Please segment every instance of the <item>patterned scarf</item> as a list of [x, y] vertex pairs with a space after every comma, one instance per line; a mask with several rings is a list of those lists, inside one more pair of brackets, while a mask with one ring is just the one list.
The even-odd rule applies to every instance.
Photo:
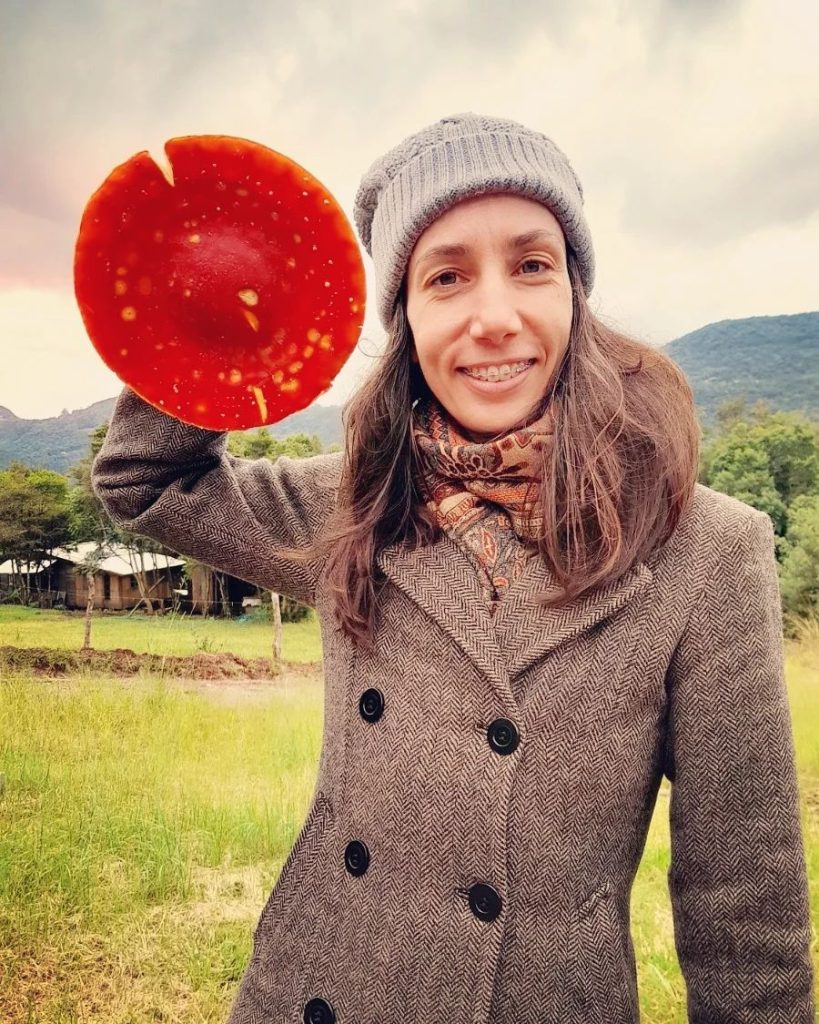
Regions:
[[521, 575], [528, 559], [537, 553], [536, 542], [543, 525], [537, 484], [543, 451], [552, 441], [554, 406], [551, 402], [544, 414], [528, 426], [491, 441], [477, 443], [467, 438], [433, 397], [419, 400], [414, 410], [413, 431], [421, 453], [422, 473], [421, 489], [427, 506], [435, 515], [438, 525], [463, 547], [478, 569], [489, 610], [493, 612], [513, 581]]

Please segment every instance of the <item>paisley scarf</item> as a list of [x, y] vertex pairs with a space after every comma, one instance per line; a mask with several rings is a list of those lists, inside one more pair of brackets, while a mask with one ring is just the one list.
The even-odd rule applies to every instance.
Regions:
[[421, 489], [426, 505], [433, 513], [439, 526], [466, 551], [480, 573], [482, 588], [491, 613], [508, 590], [511, 583], [521, 575], [528, 559], [537, 554], [536, 543], [543, 525], [539, 502], [538, 479], [544, 450], [552, 441], [554, 405], [528, 426], [487, 442], [475, 442], [466, 437], [432, 396], [419, 400], [413, 411], [413, 431], [421, 457], [422, 474]]

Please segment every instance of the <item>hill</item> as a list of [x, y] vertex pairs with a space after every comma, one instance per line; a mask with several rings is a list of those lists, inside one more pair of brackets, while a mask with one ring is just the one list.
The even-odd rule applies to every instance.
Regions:
[[[45, 467], [64, 473], [87, 454], [91, 431], [111, 416], [115, 398], [103, 400], [83, 409], [70, 412], [64, 410], [59, 416], [43, 419], [26, 419], [16, 417], [10, 410], [0, 407], [0, 469], [17, 460], [30, 465]], [[318, 436], [325, 447], [342, 440], [341, 406], [314, 405], [283, 420], [268, 428], [273, 437], [280, 438], [299, 433]]]
[[802, 410], [811, 415], [819, 415], [819, 311], [793, 315], [756, 317], [715, 322], [674, 340], [663, 349], [685, 372], [692, 387], [702, 423], [713, 424], [717, 408], [726, 399], [746, 396], [749, 406], [761, 400], [780, 410]]

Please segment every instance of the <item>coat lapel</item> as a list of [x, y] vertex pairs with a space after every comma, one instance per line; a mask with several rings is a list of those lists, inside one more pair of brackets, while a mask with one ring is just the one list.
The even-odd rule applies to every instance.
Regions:
[[518, 708], [510, 685], [508, 666], [498, 644], [492, 619], [482, 593], [476, 570], [466, 555], [446, 534], [434, 544], [408, 551], [399, 544], [387, 546], [377, 557], [377, 563], [391, 581], [414, 601], [451, 636], [464, 652], [490, 681], [510, 711]]
[[498, 644], [512, 680], [524, 672], [540, 658], [618, 611], [647, 587], [653, 578], [653, 572], [645, 562], [640, 562], [615, 581], [603, 585], [590, 594], [581, 596], [561, 609], [545, 608], [537, 604], [536, 595], [557, 593], [560, 589], [551, 572], [540, 557], [534, 557], [529, 562], [522, 576], [515, 581], [496, 612], [495, 631]]
[[514, 582], [496, 610], [493, 622], [483, 597], [476, 571], [466, 554], [445, 534], [436, 544], [409, 551], [399, 544], [388, 546], [377, 557], [377, 563], [391, 581], [414, 601], [447, 632], [492, 684], [510, 712], [520, 709], [511, 681], [548, 653], [617, 612], [647, 588], [653, 578], [653, 572], [646, 562], [638, 563], [618, 579], [580, 597], [562, 609], [544, 608], [537, 603], [536, 595], [557, 593], [559, 589], [551, 572], [540, 557], [532, 557], [521, 577]]

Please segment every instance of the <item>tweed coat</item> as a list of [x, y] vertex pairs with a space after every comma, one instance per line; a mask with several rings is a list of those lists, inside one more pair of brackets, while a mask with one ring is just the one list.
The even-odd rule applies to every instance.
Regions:
[[693, 501], [669, 542], [620, 578], [562, 610], [542, 610], [532, 596], [555, 586], [541, 559], [533, 559], [490, 618], [469, 558], [448, 538], [415, 552], [393, 545], [378, 557], [385, 582], [374, 652], [358, 651], [335, 624], [319, 563], [301, 564], [281, 552], [309, 543], [324, 524], [336, 498], [341, 456], [248, 461], [226, 454], [226, 434], [184, 425], [123, 390], [91, 477], [97, 493], [116, 522], [213, 566], [317, 607], [324, 651], [324, 735], [310, 810], [255, 927], [252, 956], [233, 1003], [229, 1024], [432, 1024], [630, 1023], [639, 1019], [635, 961], [629, 925], [630, 893], [663, 774], [670, 779], [671, 864], [669, 873], [676, 946], [687, 989], [690, 1022], [813, 1022], [807, 886], [789, 713], [784, 683], [780, 604], [770, 518], [745, 504], [697, 484]]

